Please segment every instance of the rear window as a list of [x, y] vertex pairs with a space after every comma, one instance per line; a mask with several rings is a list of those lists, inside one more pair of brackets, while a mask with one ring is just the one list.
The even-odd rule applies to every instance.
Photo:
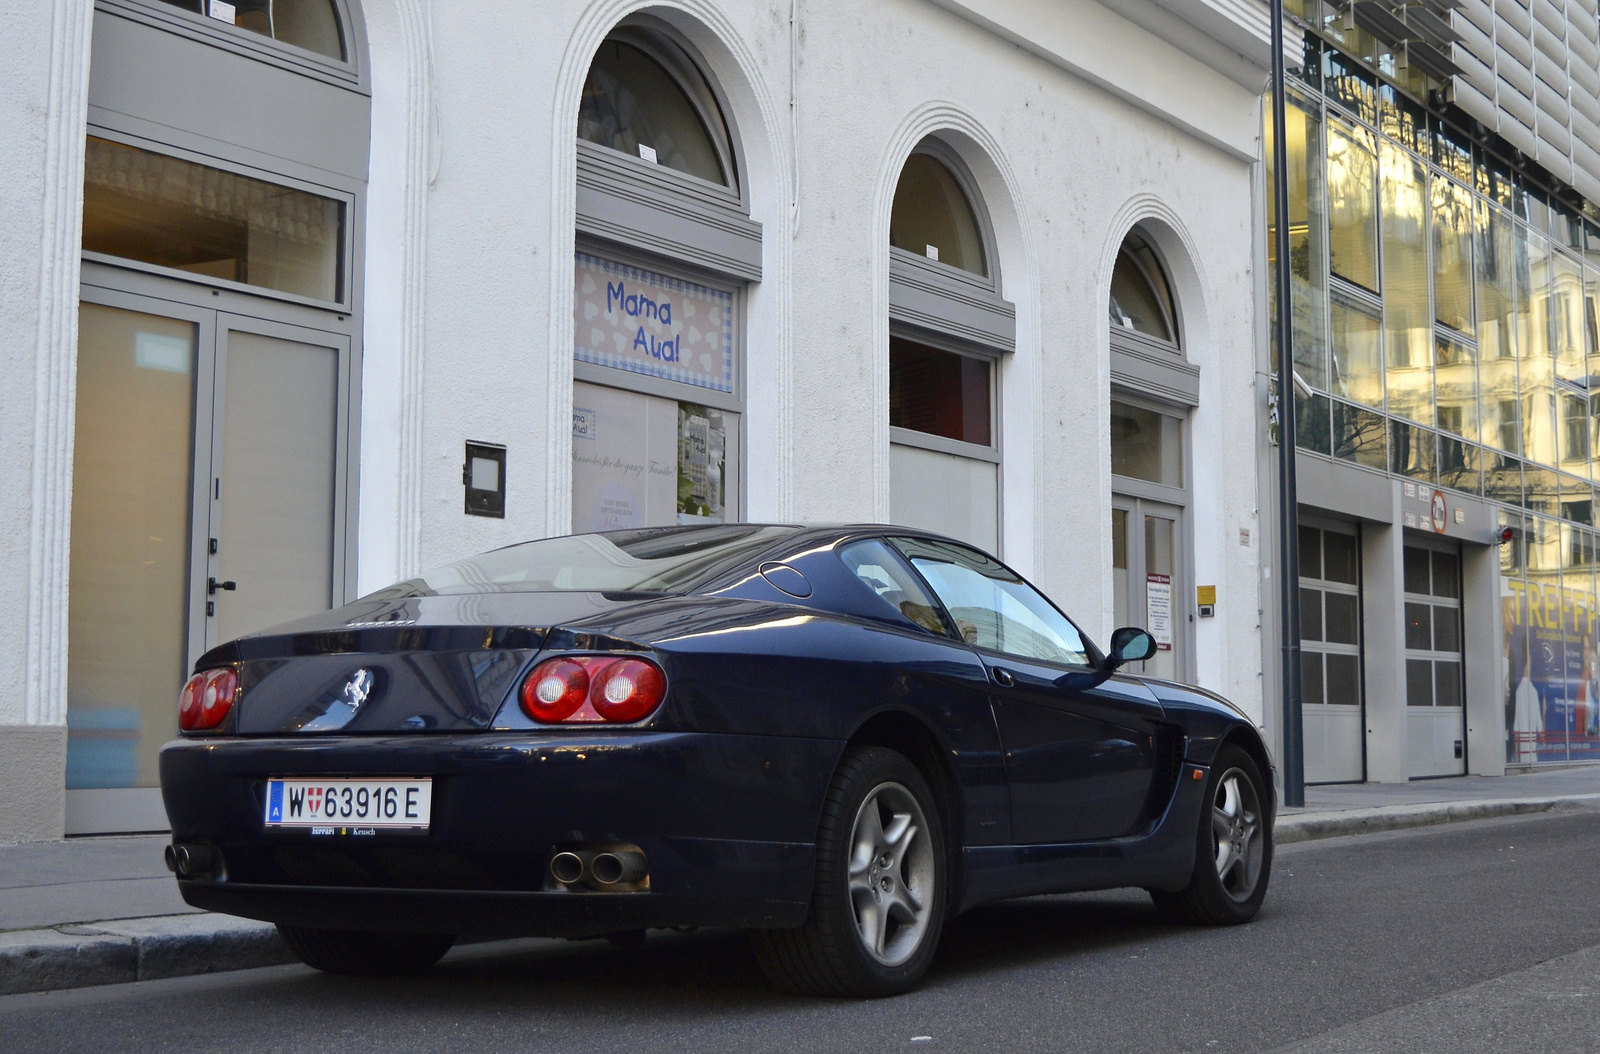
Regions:
[[374, 599], [474, 593], [573, 591], [684, 593], [801, 531], [793, 526], [720, 525], [701, 527], [671, 527], [568, 536], [518, 544], [452, 563], [373, 594]]

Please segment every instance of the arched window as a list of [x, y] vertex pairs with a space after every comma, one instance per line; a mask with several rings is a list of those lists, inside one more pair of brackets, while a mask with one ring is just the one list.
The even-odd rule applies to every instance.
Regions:
[[1167, 270], [1152, 237], [1137, 228], [1125, 235], [1113, 265], [1107, 304], [1110, 333], [1111, 377], [1114, 386], [1183, 406], [1198, 405], [1198, 369], [1189, 362], [1184, 352], [1181, 313]]
[[163, 0], [172, 6], [236, 26], [245, 30], [337, 60], [349, 59], [340, 18], [331, 0], [233, 0], [229, 3], [218, 0]]
[[665, 40], [623, 30], [611, 35], [598, 50], [586, 78], [579, 114], [578, 134], [581, 139], [718, 184], [732, 185], [732, 153], [721, 111], [702, 73], [675, 48]]
[[1175, 347], [1179, 345], [1178, 329], [1171, 292], [1159, 260], [1149, 244], [1136, 233], [1128, 236], [1119, 251], [1113, 272], [1109, 305], [1111, 326], [1126, 331], [1133, 331]]
[[586, 76], [576, 121], [578, 147], [574, 329], [573, 532], [739, 520], [742, 503], [740, 449], [744, 422], [743, 309], [746, 284], [761, 278], [761, 227], [750, 219], [747, 189], [740, 184], [736, 134], [723, 98], [686, 41], [663, 23], [641, 16], [616, 27], [599, 46]]
[[999, 547], [999, 361], [1015, 347], [1015, 309], [1000, 296], [989, 227], [974, 180], [956, 152], [940, 139], [927, 139], [908, 157], [899, 177], [890, 214], [890, 355], [891, 515], [895, 522], [941, 531], [996, 552]]
[[981, 229], [965, 192], [949, 167], [930, 153], [914, 153], [906, 162], [896, 189], [891, 214], [890, 245], [980, 276], [987, 276], [987, 269]]

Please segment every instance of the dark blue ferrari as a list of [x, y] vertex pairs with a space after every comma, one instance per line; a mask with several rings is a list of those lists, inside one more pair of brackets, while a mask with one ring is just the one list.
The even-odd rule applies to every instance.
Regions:
[[461, 936], [625, 936], [667, 926], [742, 926], [772, 981], [792, 991], [867, 996], [904, 992], [926, 972], [946, 917], [1000, 897], [1129, 886], [1147, 888], [1164, 916], [1199, 924], [1241, 924], [1256, 915], [1269, 883], [1274, 803], [1268, 754], [1253, 724], [1228, 702], [1199, 689], [1116, 672], [1153, 654], [1155, 641], [1141, 629], [1118, 629], [1103, 654], [1060, 610], [1002, 563], [959, 542], [904, 528], [713, 525], [578, 535], [508, 546], [382, 590], [342, 608], [223, 645], [201, 658], [179, 701], [182, 738], [163, 748], [160, 779], [174, 837], [167, 858], [190, 905], [274, 922], [307, 964], [336, 973], [392, 973], [428, 968]]

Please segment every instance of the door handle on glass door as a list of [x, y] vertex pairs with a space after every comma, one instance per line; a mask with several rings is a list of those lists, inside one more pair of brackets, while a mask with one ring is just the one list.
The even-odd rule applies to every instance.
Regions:
[[215, 577], [208, 578], [208, 594], [213, 595], [220, 589], [226, 591], [235, 591], [238, 584], [234, 581], [223, 581], [219, 582]]
[[994, 668], [992, 672], [993, 678], [997, 684], [1003, 687], [1010, 687], [1014, 686], [1015, 682], [1013, 675], [1007, 670], [1000, 668]]

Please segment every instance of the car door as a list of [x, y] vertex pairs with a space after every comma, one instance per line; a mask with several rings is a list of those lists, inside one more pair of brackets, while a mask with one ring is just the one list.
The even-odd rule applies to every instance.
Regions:
[[1144, 825], [1155, 771], [1162, 710], [1154, 695], [1139, 682], [1107, 679], [1080, 633], [1045, 597], [1003, 565], [965, 546], [922, 539], [899, 539], [898, 543], [989, 671], [991, 697], [1002, 740], [1011, 799], [1013, 840], [1019, 844], [1046, 844], [1106, 839], [1133, 833]]

